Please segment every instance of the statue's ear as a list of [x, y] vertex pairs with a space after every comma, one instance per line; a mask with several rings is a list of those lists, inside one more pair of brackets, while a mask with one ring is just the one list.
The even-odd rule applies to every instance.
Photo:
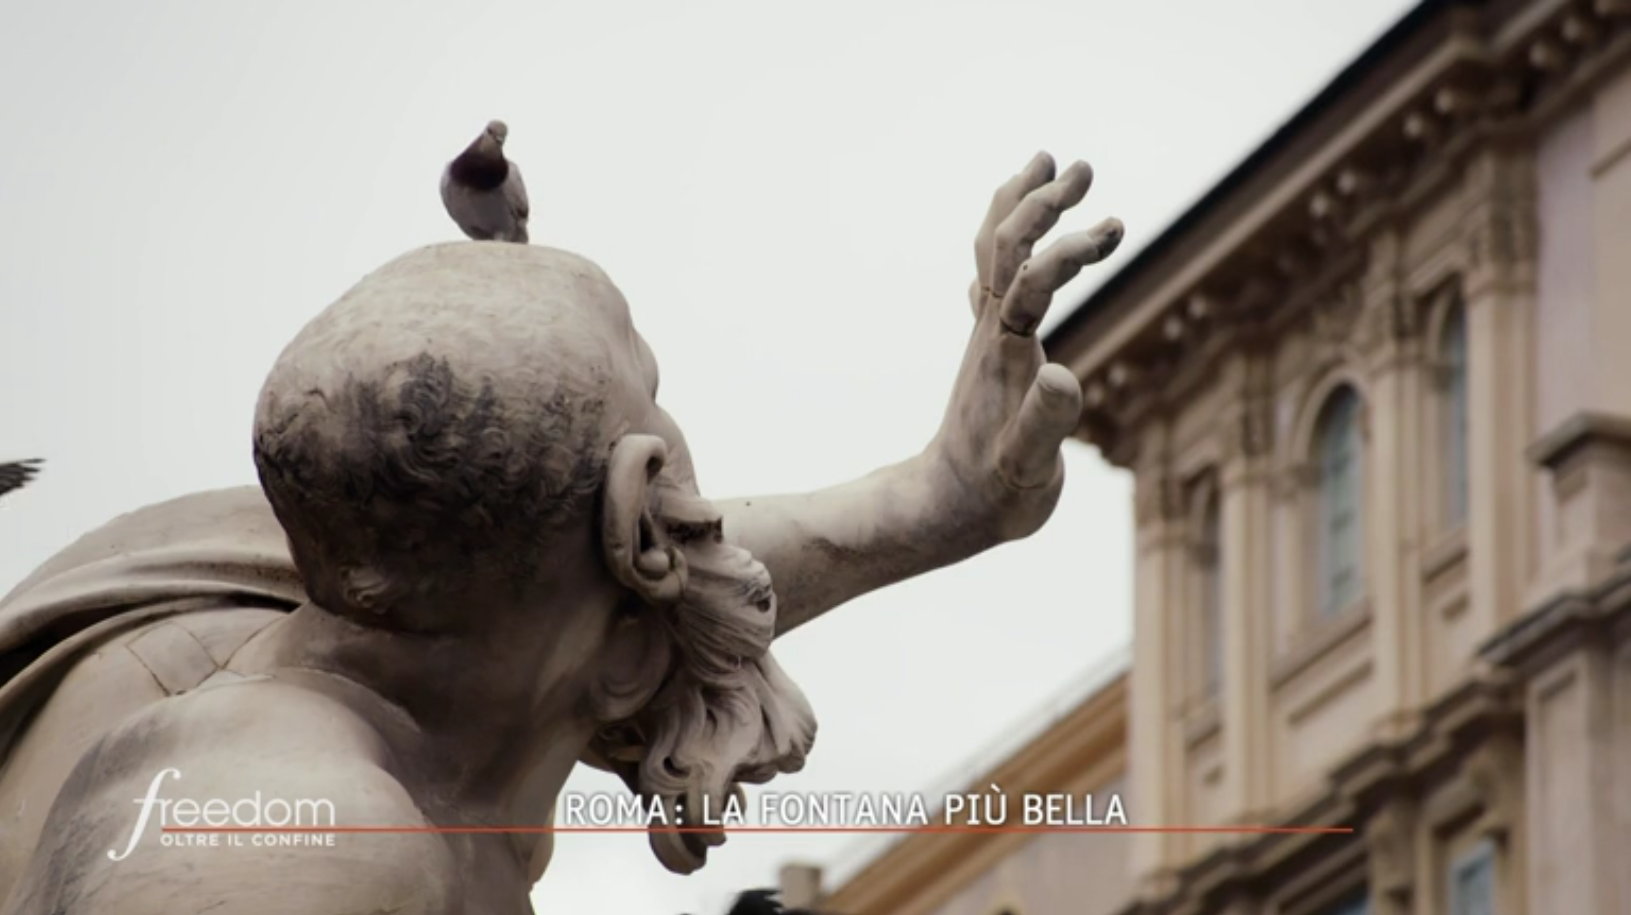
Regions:
[[602, 497], [601, 532], [604, 559], [617, 579], [651, 606], [669, 606], [677, 602], [685, 589], [687, 569], [683, 553], [670, 541], [667, 531], [657, 522], [652, 511], [656, 479], [667, 458], [667, 446], [660, 437], [633, 433], [620, 439], [612, 451]]

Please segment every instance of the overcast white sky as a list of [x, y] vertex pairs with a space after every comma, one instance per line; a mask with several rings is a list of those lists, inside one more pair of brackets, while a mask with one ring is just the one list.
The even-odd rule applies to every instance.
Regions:
[[[1216, 180], [1409, 6], [1405, 0], [983, 0], [828, 0], [822, 3], [352, 0], [0, 2], [0, 460], [42, 456], [50, 462], [35, 485], [0, 502], [0, 593], [77, 535], [123, 511], [190, 491], [254, 482], [248, 436], [254, 399], [270, 362], [299, 327], [366, 273], [412, 247], [458, 237], [435, 192], [440, 169], [490, 117], [506, 118], [533, 197], [533, 239], [596, 259], [624, 290], [663, 367], [662, 400], [689, 433], [707, 495], [802, 490], [842, 481], [916, 452], [935, 430], [969, 325], [970, 246], [991, 191], [1039, 149], [1093, 163], [1098, 184], [1067, 230], [1116, 214], [1129, 226], [1126, 249], [1055, 304], [1061, 314]], [[777, 645], [818, 712], [822, 731], [808, 768], [778, 790], [909, 790], [934, 784], [1130, 638], [1130, 480], [1083, 447], [1071, 448], [1067, 492], [1051, 526], [1031, 540], [854, 604]], [[787, 858], [856, 860], [844, 836], [737, 836], [691, 879], [667, 874], [637, 835], [565, 836], [535, 897], [539, 911], [713, 915], [737, 889], [768, 883]], [[612, 787], [594, 773], [574, 777], [578, 790]]]

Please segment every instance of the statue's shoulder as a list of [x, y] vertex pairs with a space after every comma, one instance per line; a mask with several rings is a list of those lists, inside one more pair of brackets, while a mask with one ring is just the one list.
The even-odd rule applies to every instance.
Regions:
[[446, 842], [431, 834], [339, 834], [317, 841], [251, 834], [164, 835], [164, 827], [253, 827], [258, 826], [421, 827], [429, 824], [405, 787], [387, 771], [381, 742], [370, 722], [330, 695], [301, 684], [258, 676], [158, 702], [112, 729], [84, 755], [63, 787], [35, 854], [10, 902], [21, 911], [168, 913], [181, 895], [202, 910], [214, 899], [282, 898], [285, 911], [392, 911], [441, 915], [455, 896], [458, 870]]
[[237, 487], [195, 493], [134, 509], [92, 529], [37, 568], [0, 603], [0, 608], [49, 581], [92, 567], [139, 558], [164, 550], [187, 552], [214, 550], [238, 555], [260, 553], [269, 558], [266, 564], [279, 576], [291, 571], [282, 530], [259, 487]]
[[[114, 519], [88, 533], [47, 561], [0, 600], [0, 688], [30, 663], [75, 634], [115, 618], [127, 618], [179, 601], [205, 599], [214, 607], [244, 606], [290, 610], [306, 600], [304, 590], [275, 516], [259, 489], [247, 487], [199, 493], [142, 508]], [[0, 757], [4, 757], [4, 735], [0, 733]]]

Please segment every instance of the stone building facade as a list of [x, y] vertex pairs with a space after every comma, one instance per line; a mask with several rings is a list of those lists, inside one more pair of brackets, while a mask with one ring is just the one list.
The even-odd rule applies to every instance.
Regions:
[[[1425, 0], [1159, 238], [1133, 256], [1046, 339], [1051, 358], [1072, 367], [1087, 391], [1080, 437], [1135, 477], [1137, 558], [1134, 654], [1128, 677], [1128, 788], [1138, 823], [1355, 827], [1356, 835], [1151, 833], [1119, 837], [1126, 888], [1119, 915], [1522, 915], [1631, 913], [1631, 683], [1631, 0]], [[962, 906], [951, 893], [929, 908], [838, 908], [848, 915], [1084, 912], [1048, 898]]]
[[[819, 870], [797, 865], [784, 868], [781, 881], [784, 901], [789, 907], [811, 907], [821, 912], [918, 915], [1114, 915], [1132, 895], [1131, 847], [1123, 834], [1078, 832], [1045, 834], [920, 834], [903, 837], [836, 889], [823, 894]], [[1013, 798], [1026, 793], [1067, 795], [1082, 799], [1093, 794], [1094, 817], [1108, 821], [1108, 797], [1127, 796], [1127, 724], [1129, 675], [1123, 666], [1037, 736], [1017, 749], [1007, 759], [952, 789], [983, 795], [993, 783]]]

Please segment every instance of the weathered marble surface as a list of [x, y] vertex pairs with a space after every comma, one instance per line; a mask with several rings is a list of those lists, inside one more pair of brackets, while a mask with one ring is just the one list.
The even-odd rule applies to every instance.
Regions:
[[[1054, 291], [1121, 241], [1114, 219], [1032, 256], [1032, 246], [1087, 192], [1091, 171], [1040, 156], [998, 192], [976, 242], [975, 327], [939, 433], [917, 456], [846, 485], [808, 494], [711, 502], [698, 493], [683, 433], [655, 401], [658, 368], [615, 285], [592, 263], [562, 251], [516, 243], [460, 243], [415, 250], [370, 275], [302, 330], [273, 368], [257, 407], [253, 449], [263, 488], [200, 494], [126, 515], [63, 552], [0, 603], [0, 913], [524, 912], [552, 845], [535, 834], [345, 834], [320, 847], [162, 847], [141, 800], [276, 798], [329, 803], [339, 826], [544, 825], [569, 771], [582, 760], [611, 769], [643, 796], [686, 807], [801, 766], [816, 734], [812, 710], [769, 651], [774, 638], [857, 596], [1031, 534], [1049, 518], [1064, 482], [1059, 447], [1078, 421], [1081, 395], [1069, 370], [1045, 365], [1035, 333]], [[653, 852], [672, 871], [691, 872], [725, 836], [652, 833]]]

